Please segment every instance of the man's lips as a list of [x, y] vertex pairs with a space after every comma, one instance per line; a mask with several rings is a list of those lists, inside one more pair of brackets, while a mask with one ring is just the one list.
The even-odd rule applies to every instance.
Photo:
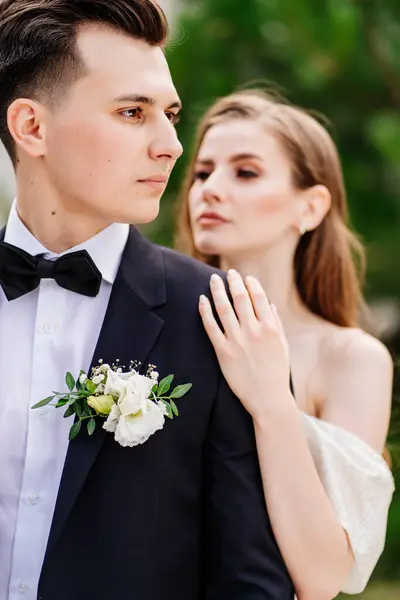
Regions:
[[155, 175], [149, 177], [145, 179], [138, 180], [139, 182], [147, 185], [152, 188], [156, 190], [161, 190], [165, 188], [168, 182], [169, 177], [166, 175]]

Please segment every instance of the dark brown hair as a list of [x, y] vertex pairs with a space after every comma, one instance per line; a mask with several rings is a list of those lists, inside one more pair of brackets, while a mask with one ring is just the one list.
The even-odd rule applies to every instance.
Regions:
[[365, 308], [361, 288], [361, 275], [364, 265], [364, 257], [362, 245], [348, 227], [347, 202], [341, 167], [337, 149], [326, 129], [313, 117], [301, 109], [277, 100], [262, 90], [247, 90], [238, 92], [217, 101], [206, 113], [199, 125], [192, 159], [182, 191], [176, 243], [178, 249], [206, 263], [219, 267], [219, 257], [202, 255], [195, 247], [189, 217], [188, 197], [193, 180], [196, 157], [206, 133], [215, 125], [233, 119], [260, 120], [281, 144], [291, 163], [293, 182], [297, 189], [306, 189], [318, 184], [324, 185], [330, 191], [332, 202], [330, 210], [320, 225], [314, 230], [306, 232], [300, 239], [295, 255], [294, 264], [297, 289], [304, 304], [315, 314], [339, 326], [355, 326]]
[[40, 101], [45, 100], [53, 105], [63, 97], [71, 84], [85, 74], [85, 66], [76, 49], [76, 38], [78, 30], [87, 25], [96, 24], [117, 30], [155, 46], [160, 46], [165, 43], [168, 32], [168, 24], [162, 9], [152, 0], [0, 0], [0, 138], [15, 165], [16, 159], [14, 142], [7, 125], [7, 110], [11, 103], [18, 98], [28, 98]]

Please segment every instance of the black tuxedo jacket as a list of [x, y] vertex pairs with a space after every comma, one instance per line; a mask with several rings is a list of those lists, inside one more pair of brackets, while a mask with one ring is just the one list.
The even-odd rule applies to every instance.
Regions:
[[112, 435], [98, 426], [92, 438], [83, 430], [69, 445], [39, 586], [38, 599], [46, 600], [293, 600], [293, 588], [272, 533], [265, 507], [251, 419], [229, 389], [221, 374], [211, 345], [204, 332], [197, 308], [199, 295], [209, 291], [210, 268], [170, 250], [153, 245], [132, 228], [113, 289], [93, 360], [94, 365], [101, 359], [110, 364], [118, 358], [123, 365], [139, 359], [145, 369], [149, 362], [156, 365], [161, 377], [174, 372], [177, 383], [193, 382], [192, 390], [178, 402], [180, 417], [166, 421], [165, 426], [140, 447], [122, 448]]

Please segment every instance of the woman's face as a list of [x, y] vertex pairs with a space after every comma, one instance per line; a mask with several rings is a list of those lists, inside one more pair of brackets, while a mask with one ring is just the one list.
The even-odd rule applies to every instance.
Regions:
[[223, 258], [247, 255], [270, 249], [277, 244], [288, 243], [293, 251], [299, 236], [299, 208], [296, 201], [297, 193], [292, 182], [291, 165], [279, 143], [260, 122], [238, 119], [213, 126], [207, 133], [200, 148], [196, 161], [193, 184], [190, 190], [189, 199], [190, 220], [196, 248], [203, 254], [219, 256]]

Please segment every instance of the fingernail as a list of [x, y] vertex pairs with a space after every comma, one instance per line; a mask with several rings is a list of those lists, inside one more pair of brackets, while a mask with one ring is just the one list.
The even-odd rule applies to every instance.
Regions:
[[199, 303], [202, 305], [206, 304], [207, 302], [207, 297], [204, 295], [200, 295], [199, 299]]
[[220, 277], [216, 274], [214, 273], [211, 277], [211, 283], [218, 283], [220, 281]]
[[227, 273], [228, 277], [238, 277], [239, 275], [238, 271], [237, 271], [234, 269], [229, 269]]

